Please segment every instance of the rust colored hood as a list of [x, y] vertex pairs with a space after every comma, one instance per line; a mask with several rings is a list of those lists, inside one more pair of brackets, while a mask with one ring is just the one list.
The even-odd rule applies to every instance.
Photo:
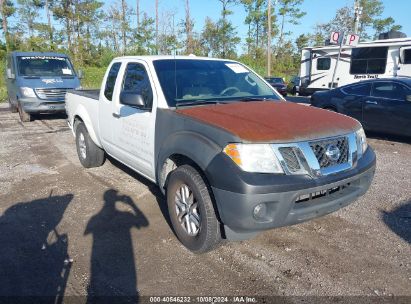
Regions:
[[247, 142], [283, 142], [298, 141], [328, 137], [349, 133], [358, 129], [360, 125], [356, 120], [340, 114], [308, 106], [299, 105], [291, 102], [282, 102], [263, 101], [259, 102], [238, 102], [227, 104], [201, 106], [182, 109], [177, 109], [177, 113], [223, 129], [229, 132]]

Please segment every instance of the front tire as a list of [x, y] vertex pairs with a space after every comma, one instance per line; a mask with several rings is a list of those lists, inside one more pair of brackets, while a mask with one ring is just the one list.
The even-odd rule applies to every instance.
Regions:
[[18, 109], [19, 115], [21, 122], [28, 122], [32, 121], [32, 116], [24, 110], [21, 104], [19, 102], [18, 107]]
[[10, 99], [11, 98], [8, 98], [9, 108], [12, 114], [13, 113], [17, 113], [18, 111], [18, 110], [17, 106], [13, 105]]
[[86, 168], [99, 167], [104, 163], [105, 159], [105, 155], [104, 150], [99, 147], [94, 143], [89, 134], [83, 122], [78, 124], [76, 131], [76, 144], [78, 157], [82, 165]]
[[167, 187], [167, 201], [168, 209], [173, 228], [177, 237], [182, 244], [191, 251], [195, 253], [203, 253], [215, 249], [222, 240], [221, 236], [220, 225], [213, 204], [209, 189], [205, 181], [198, 171], [189, 165], [182, 165], [172, 172]]

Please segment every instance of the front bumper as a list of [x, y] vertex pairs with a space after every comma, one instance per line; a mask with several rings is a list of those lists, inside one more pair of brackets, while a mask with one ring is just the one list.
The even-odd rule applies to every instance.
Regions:
[[[237, 234], [248, 234], [277, 227], [291, 225], [306, 221], [335, 211], [351, 203], [366, 192], [370, 186], [374, 175], [376, 162], [375, 155], [370, 147], [358, 162], [356, 167], [343, 172], [318, 178], [312, 178], [306, 175], [297, 176], [268, 174], [256, 174], [243, 172], [234, 165], [231, 160], [225, 160], [223, 156], [218, 156], [208, 169], [208, 175], [219, 213], [220, 219], [225, 227], [226, 237], [231, 239], [238, 238]], [[256, 217], [254, 213], [255, 207], [260, 204], [264, 205], [265, 212]], [[303, 199], [306, 197], [310, 198], [311, 193], [311, 199]], [[229, 170], [221, 170], [222, 167]]]
[[19, 100], [19, 101], [25, 112], [30, 113], [48, 113], [65, 112], [65, 104], [64, 100], [58, 101], [53, 101], [43, 100], [36, 98], [23, 98]]

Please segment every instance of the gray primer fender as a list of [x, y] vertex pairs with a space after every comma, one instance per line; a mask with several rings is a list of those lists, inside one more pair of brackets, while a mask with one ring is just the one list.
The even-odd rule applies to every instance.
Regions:
[[230, 142], [239, 142], [240, 139], [222, 129], [215, 127], [179, 114], [170, 109], [158, 109], [157, 112], [155, 142], [156, 176], [157, 181], [160, 186], [159, 179], [164, 162], [174, 154], [180, 154], [189, 158], [197, 164], [203, 171], [218, 153]]

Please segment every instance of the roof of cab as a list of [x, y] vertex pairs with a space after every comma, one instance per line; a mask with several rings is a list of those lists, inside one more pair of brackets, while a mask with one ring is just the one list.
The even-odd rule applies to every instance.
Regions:
[[147, 55], [145, 56], [127, 56], [117, 57], [113, 59], [113, 60], [134, 59], [138, 59], [143, 60], [147, 62], [151, 62], [157, 60], [174, 59], [179, 60], [183, 59], [194, 60], [200, 60], [227, 61], [231, 61], [235, 62], [235, 61], [228, 59], [213, 58], [209, 57], [204, 57], [192, 55], [183, 56], [179, 55], [178, 56], [168, 55]]
[[42, 56], [59, 57], [68, 57], [68, 55], [63, 53], [49, 52], [24, 52], [15, 51], [11, 52], [12, 56]]

